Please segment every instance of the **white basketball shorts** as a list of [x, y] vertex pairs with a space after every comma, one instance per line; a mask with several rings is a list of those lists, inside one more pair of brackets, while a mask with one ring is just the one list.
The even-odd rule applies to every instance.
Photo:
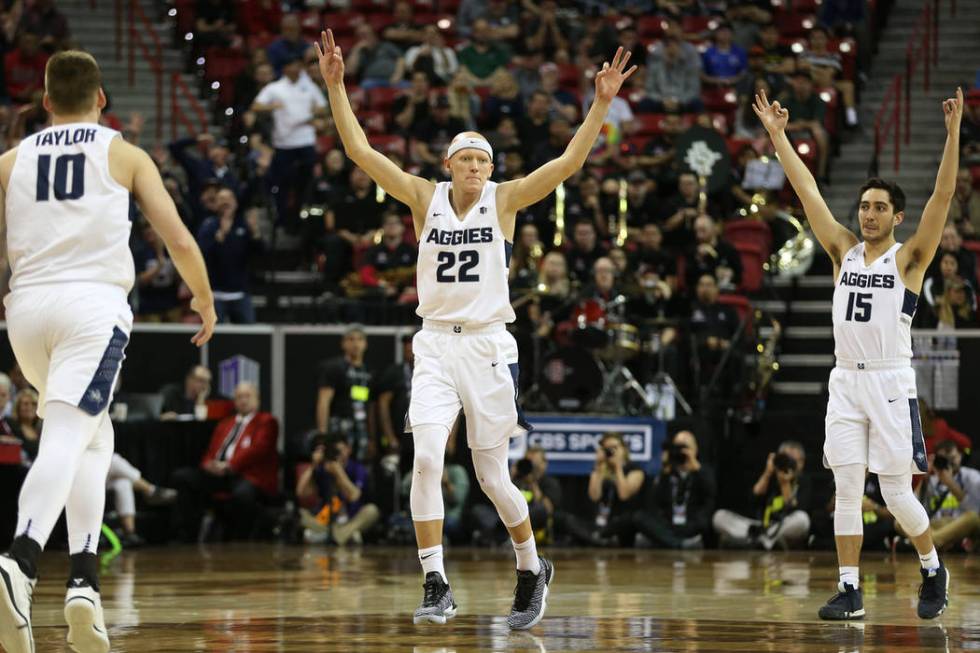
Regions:
[[503, 323], [477, 326], [460, 325], [426, 320], [413, 340], [414, 366], [410, 404], [405, 430], [410, 432], [412, 425], [436, 424], [451, 429], [461, 408], [466, 418], [468, 444], [471, 449], [492, 448], [530, 429], [517, 405], [518, 351], [516, 342]]
[[5, 301], [9, 339], [16, 358], [26, 378], [39, 392], [39, 413], [43, 416], [46, 402], [61, 401], [78, 407], [91, 415], [97, 415], [109, 405], [132, 327], [133, 318], [124, 289], [108, 284], [86, 283], [70, 283], [54, 285], [38, 285], [19, 288], [8, 295]]
[[888, 369], [848, 369], [839, 365], [830, 372], [829, 397], [825, 425], [824, 463], [830, 467], [852, 464], [864, 464], [873, 473], [891, 475], [905, 474], [911, 469], [913, 474], [926, 473], [928, 466], [917, 401], [915, 372], [909, 365]]

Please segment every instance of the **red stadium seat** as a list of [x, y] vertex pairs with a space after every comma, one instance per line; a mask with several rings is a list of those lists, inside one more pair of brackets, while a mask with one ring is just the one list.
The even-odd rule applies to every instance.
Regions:
[[184, 34], [195, 31], [196, 15], [196, 6], [197, 4], [195, 0], [175, 0], [174, 5], [176, 12], [176, 21], [178, 32], [182, 39]]
[[743, 147], [747, 145], [754, 148], [753, 141], [750, 139], [730, 137], [726, 141], [729, 153], [733, 158], [736, 157]]
[[775, 16], [774, 21], [782, 37], [796, 38], [797, 37], [805, 37], [811, 28], [816, 24], [816, 20], [812, 14], [808, 14], [792, 12], [784, 12]]
[[559, 76], [558, 81], [560, 88], [566, 88], [575, 92], [579, 90], [582, 72], [576, 64], [570, 64], [562, 64], [558, 65], [558, 70]]
[[772, 233], [767, 223], [756, 220], [740, 220], [728, 220], [724, 225], [724, 238], [737, 247], [739, 243], [760, 246], [763, 257], [768, 257], [772, 246]]
[[637, 30], [638, 36], [642, 39], [660, 38], [663, 34], [663, 19], [659, 16], [642, 16], [637, 23]]
[[641, 114], [636, 114], [635, 117], [637, 127], [636, 136], [646, 136], [648, 137], [657, 135], [661, 133], [661, 122], [664, 118], [664, 114], [654, 114], [645, 113]]
[[246, 68], [248, 61], [240, 51], [227, 48], [210, 48], [205, 55], [205, 67], [204, 71], [206, 79], [219, 82], [218, 97], [222, 106], [230, 106], [234, 100], [234, 80]]
[[358, 119], [360, 123], [364, 128], [367, 134], [385, 134], [387, 130], [387, 122], [388, 112], [376, 111], [370, 111], [363, 111], [358, 114]]
[[687, 260], [685, 255], [681, 254], [676, 257], [675, 261], [677, 285], [677, 289], [683, 292], [686, 288], [686, 264]]
[[733, 112], [737, 107], [737, 95], [733, 87], [706, 87], [702, 89], [701, 96], [707, 110], [713, 112], [722, 112], [726, 113]]
[[380, 38], [382, 31], [394, 22], [394, 17], [387, 13], [373, 13], [366, 17], [368, 22], [378, 35]]
[[392, 2], [386, 0], [352, 0], [351, 7], [351, 12], [360, 13], [390, 12]]
[[390, 112], [392, 104], [397, 96], [401, 93], [400, 89], [392, 87], [374, 87], [367, 90], [368, 105], [370, 109], [375, 111]]
[[391, 152], [399, 154], [404, 158], [406, 154], [406, 141], [402, 136], [386, 134], [369, 134], [368, 137], [369, 144], [374, 148], [383, 152]]
[[717, 24], [718, 19], [707, 16], [685, 16], [682, 20], [682, 29], [685, 34], [699, 34], [708, 31], [711, 27], [712, 23]]
[[763, 264], [765, 260], [763, 249], [760, 245], [746, 242], [733, 243], [740, 256], [743, 268], [739, 291], [751, 293], [761, 290], [763, 279]]
[[731, 306], [736, 310], [740, 321], [745, 319], [745, 326], [744, 333], [747, 338], [753, 336], [753, 320], [752, 316], [753, 308], [748, 298], [742, 295], [736, 294], [719, 294], [717, 300], [719, 304]]
[[830, 135], [837, 135], [838, 131], [840, 100], [840, 95], [835, 87], [815, 89], [815, 92], [823, 99], [826, 104], [824, 127]]
[[349, 36], [353, 34], [356, 26], [364, 22], [364, 17], [360, 14], [349, 12], [340, 12], [338, 13], [326, 13], [322, 15], [323, 24], [331, 29], [336, 36]]

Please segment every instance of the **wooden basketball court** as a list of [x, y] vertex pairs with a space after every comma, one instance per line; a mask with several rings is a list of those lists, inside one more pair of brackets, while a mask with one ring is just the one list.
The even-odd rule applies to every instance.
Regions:
[[[414, 626], [410, 616], [421, 597], [421, 577], [413, 548], [322, 549], [264, 545], [180, 547], [124, 553], [109, 564], [103, 574], [103, 598], [114, 651], [149, 653], [201, 651], [252, 653], [279, 652], [386, 652], [433, 653], [601, 651], [887, 652], [980, 650], [980, 558], [959, 556], [946, 557], [952, 580], [952, 604], [935, 622], [922, 622], [915, 616], [918, 564], [915, 555], [866, 554], [862, 563], [867, 621], [848, 624], [819, 622], [815, 611], [833, 592], [838, 572], [833, 553], [671, 552], [644, 550], [546, 550], [557, 566], [546, 619], [531, 631], [514, 634], [505, 625], [514, 587], [513, 554], [507, 550], [451, 549], [447, 569], [461, 611], [447, 626]], [[66, 555], [55, 552], [45, 554], [41, 581], [35, 594], [34, 621], [38, 652], [68, 651], [62, 615]]]

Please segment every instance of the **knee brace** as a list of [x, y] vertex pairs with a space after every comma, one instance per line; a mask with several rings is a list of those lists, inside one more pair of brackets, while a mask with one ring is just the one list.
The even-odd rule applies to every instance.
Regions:
[[413, 426], [414, 452], [413, 474], [410, 495], [410, 504], [413, 521], [428, 521], [444, 519], [444, 506], [441, 488], [446, 444], [448, 439], [449, 431], [445, 426], [428, 424], [428, 425]]
[[504, 525], [509, 528], [515, 527], [528, 518], [528, 504], [524, 496], [512, 482], [509, 473], [507, 457], [509, 443], [505, 442], [498, 446], [490, 449], [473, 450], [473, 458], [475, 473], [482, 489], [494, 505]]
[[929, 526], [929, 520], [927, 512], [915, 496], [912, 490], [912, 475], [910, 471], [904, 474], [896, 475], [879, 475], [879, 485], [887, 507], [908, 536], [915, 537], [925, 532]]
[[834, 534], [843, 536], [863, 535], [862, 501], [864, 493], [865, 477], [865, 466], [861, 464], [840, 465], [832, 468], [835, 480], [836, 492], [834, 522]]

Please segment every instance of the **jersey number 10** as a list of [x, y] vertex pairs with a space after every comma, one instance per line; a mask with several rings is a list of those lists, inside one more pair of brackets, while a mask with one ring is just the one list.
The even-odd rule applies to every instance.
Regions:
[[[81, 154], [64, 155], [58, 156], [55, 161], [53, 187], [55, 200], [77, 200], [84, 195], [84, 177], [85, 155]], [[52, 184], [50, 179], [51, 165], [51, 155], [38, 155], [38, 162], [36, 192], [36, 202], [49, 201]], [[71, 174], [69, 180], [69, 169]]]
[[872, 302], [871, 304], [872, 293], [859, 293], [851, 292], [849, 295], [845, 319], [847, 321], [851, 321], [864, 322], [870, 322], [871, 316]]

